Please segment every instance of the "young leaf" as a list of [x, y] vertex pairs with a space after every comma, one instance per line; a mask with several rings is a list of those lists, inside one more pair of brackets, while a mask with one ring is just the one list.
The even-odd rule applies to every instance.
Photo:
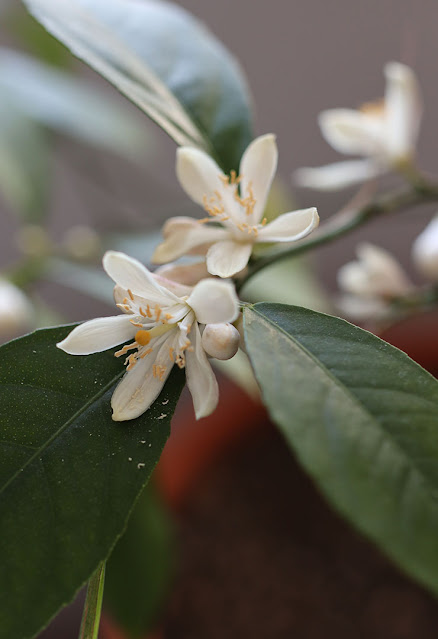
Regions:
[[124, 372], [123, 364], [109, 352], [83, 357], [69, 356], [54, 346], [67, 335], [71, 327], [41, 330], [0, 347], [0, 399], [2, 463], [0, 467], [0, 583], [8, 586], [0, 590], [0, 639], [31, 637], [65, 604], [71, 601], [77, 591], [109, 553], [122, 532], [135, 501], [148, 480], [169, 435], [170, 423], [183, 383], [180, 371], [175, 370], [158, 399], [144, 415], [130, 422], [116, 423], [111, 420], [110, 398], [115, 385]]
[[403, 353], [369, 333], [339, 319], [297, 307], [263, 303], [244, 309], [245, 337], [248, 352], [267, 407], [301, 462], [336, 508], [374, 541], [407, 572], [438, 594], [438, 564], [437, 541], [438, 519], [438, 382]]
[[224, 170], [237, 169], [243, 151], [251, 139], [251, 117], [246, 83], [235, 60], [206, 28], [183, 9], [170, 3], [152, 0], [38, 0], [24, 0], [30, 11], [51, 33], [66, 45], [78, 56], [111, 82], [160, 126], [180, 145], [189, 145], [205, 149], [217, 160]]

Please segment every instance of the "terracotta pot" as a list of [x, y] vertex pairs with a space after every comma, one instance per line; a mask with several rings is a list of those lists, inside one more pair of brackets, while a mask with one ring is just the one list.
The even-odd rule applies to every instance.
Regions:
[[420, 315], [416, 315], [401, 321], [383, 332], [381, 337], [386, 341], [407, 353], [413, 359], [434, 375], [438, 377], [438, 311], [432, 311]]

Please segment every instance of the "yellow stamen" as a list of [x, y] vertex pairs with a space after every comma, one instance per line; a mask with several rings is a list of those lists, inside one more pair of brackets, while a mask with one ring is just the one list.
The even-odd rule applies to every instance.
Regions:
[[128, 288], [128, 293], [131, 300], [133, 301], [134, 299], [134, 297], [131, 290], [129, 289]]

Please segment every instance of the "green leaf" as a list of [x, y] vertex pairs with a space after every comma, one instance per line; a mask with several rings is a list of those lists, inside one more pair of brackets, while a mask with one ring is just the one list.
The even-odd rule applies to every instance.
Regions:
[[2, 195], [12, 208], [16, 212], [27, 222], [39, 222], [46, 217], [49, 182], [49, 148], [45, 134], [39, 126], [23, 114], [13, 103], [9, 102], [6, 95], [2, 92], [2, 99], [0, 106], [0, 190]]
[[245, 336], [248, 352], [267, 407], [301, 462], [336, 508], [374, 541], [407, 572], [438, 594], [438, 563], [437, 542], [438, 520], [438, 382], [403, 353], [374, 336], [340, 319], [297, 307], [263, 303], [244, 309]]
[[31, 13], [55, 36], [78, 56], [111, 82], [160, 126], [179, 144], [203, 148], [215, 157], [224, 170], [237, 169], [241, 155], [252, 138], [249, 99], [245, 80], [237, 63], [216, 38], [199, 22], [183, 9], [173, 4], [154, 0], [39, 0], [24, 0]]
[[173, 546], [174, 538], [170, 517], [153, 486], [149, 484], [140, 497], [130, 518], [126, 531], [117, 544], [107, 563], [107, 570], [104, 601], [104, 607], [123, 630], [126, 637], [134, 639], [144, 637], [154, 629], [160, 609], [168, 592], [173, 572], [174, 550]]
[[71, 601], [77, 591], [108, 555], [122, 532], [135, 501], [148, 480], [169, 435], [170, 423], [183, 383], [183, 376], [179, 370], [174, 371], [158, 399], [144, 415], [130, 422], [116, 423], [111, 420], [110, 398], [114, 387], [124, 371], [123, 364], [109, 352], [82, 357], [67, 356], [54, 345], [66, 336], [72, 326], [39, 331], [0, 347], [0, 399], [2, 463], [0, 467], [0, 583], [8, 586], [0, 589], [0, 639], [25, 638], [32, 636], [65, 604]]
[[[27, 118], [59, 132], [70, 135], [95, 146], [133, 158], [138, 157], [147, 147], [146, 127], [128, 105], [118, 105], [102, 91], [95, 88], [91, 83], [77, 78], [71, 73], [55, 69], [24, 54], [0, 47], [0, 91], [3, 103], [6, 99], [13, 113], [19, 112]], [[30, 149], [27, 154], [33, 155]]]

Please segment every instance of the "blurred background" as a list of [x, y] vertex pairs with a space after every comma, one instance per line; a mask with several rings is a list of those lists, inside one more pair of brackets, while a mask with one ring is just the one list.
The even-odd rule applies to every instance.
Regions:
[[[104, 248], [121, 248], [147, 262], [154, 240], [149, 238], [169, 215], [192, 213], [192, 205], [177, 183], [174, 170], [175, 144], [114, 89], [49, 38], [16, 1], [0, 0], [0, 271], [12, 274], [18, 284], [32, 278], [42, 255], [54, 253], [52, 267], [41, 269], [41, 279], [31, 288], [40, 323], [81, 320], [111, 312], [106, 302], [112, 289], [100, 279], [97, 266]], [[325, 506], [312, 486], [291, 463], [279, 439], [271, 433], [263, 413], [251, 413], [246, 395], [228, 395], [221, 405], [223, 412], [234, 403], [244, 408], [260, 426], [245, 453], [220, 458], [213, 472], [192, 499], [177, 501], [175, 522], [182, 560], [176, 561], [176, 593], [167, 608], [164, 637], [239, 637], [328, 637], [429, 637], [438, 620], [437, 604], [424, 592], [399, 575], [368, 543], [358, 537]], [[354, 107], [383, 95], [383, 65], [394, 59], [414, 67], [422, 87], [425, 108], [419, 147], [420, 168], [438, 177], [438, 85], [436, 77], [438, 5], [435, 0], [300, 1], [224, 0], [220, 2], [185, 0], [179, 3], [205, 23], [243, 65], [254, 100], [257, 134], [275, 132], [280, 150], [279, 175], [284, 206], [317, 206], [323, 220], [342, 208], [353, 192], [324, 194], [292, 188], [291, 173], [300, 166], [317, 166], [340, 159], [320, 136], [316, 119], [320, 110], [337, 106]], [[317, 274], [328, 290], [335, 291], [337, 269], [353, 257], [355, 244], [365, 237], [393, 251], [409, 267], [410, 244], [435, 211], [428, 206], [371, 224], [313, 255]], [[69, 638], [66, 626], [56, 626], [43, 636]], [[192, 419], [186, 404], [176, 421], [175, 430]], [[30, 274], [14, 267], [21, 255], [29, 257]], [[238, 557], [243, 557], [245, 568], [236, 568]], [[239, 599], [241, 593], [249, 593], [243, 604]], [[261, 472], [260, 454], [266, 462]], [[73, 621], [72, 637], [78, 633]]]

